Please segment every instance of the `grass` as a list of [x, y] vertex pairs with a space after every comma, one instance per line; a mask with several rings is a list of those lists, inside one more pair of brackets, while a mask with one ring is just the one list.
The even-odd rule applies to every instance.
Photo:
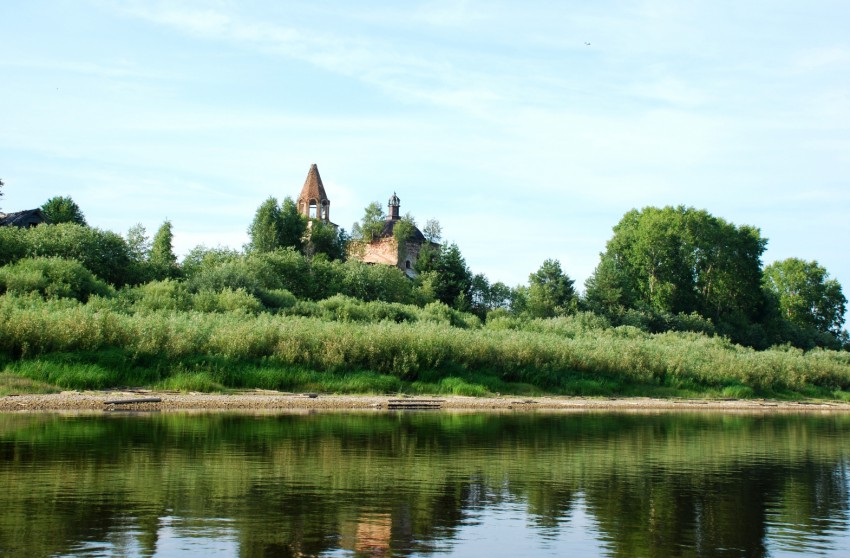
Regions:
[[44, 382], [36, 381], [7, 372], [0, 372], [0, 396], [27, 394], [57, 393], [62, 390], [58, 386], [49, 384]]
[[787, 348], [755, 352], [723, 339], [696, 333], [650, 334], [629, 326], [613, 327], [588, 315], [525, 322], [504, 320], [485, 325], [450, 316], [440, 320], [396, 321], [404, 309], [399, 307], [379, 321], [355, 320], [331, 312], [312, 317], [230, 312], [207, 313], [175, 310], [128, 312], [102, 304], [11, 297], [0, 295], [0, 363], [5, 374], [31, 381], [35, 385], [69, 389], [100, 389], [119, 386], [140, 386], [187, 391], [215, 391], [250, 388], [338, 393], [422, 393], [484, 396], [497, 393], [534, 395], [547, 393], [586, 396], [623, 396], [748, 398], [755, 397], [850, 399], [850, 353], [820, 350], [806, 352]]

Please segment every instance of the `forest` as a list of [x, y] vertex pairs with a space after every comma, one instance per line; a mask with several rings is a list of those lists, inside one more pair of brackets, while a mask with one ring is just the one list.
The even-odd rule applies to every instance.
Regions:
[[[352, 256], [359, 243], [372, 241], [384, 216], [378, 203], [370, 204], [351, 233], [301, 217], [291, 199], [263, 201], [248, 227], [249, 243], [241, 249], [196, 247], [179, 262], [172, 248], [172, 224], [166, 220], [151, 238], [140, 224], [123, 235], [89, 226], [80, 208], [68, 197], [55, 197], [40, 208], [51, 223], [30, 228], [0, 227], [0, 393], [136, 386], [202, 391], [253, 388], [345, 392], [491, 394], [500, 393], [548, 393], [597, 396], [620, 395], [819, 398], [850, 399], [850, 345], [843, 321], [847, 304], [840, 285], [818, 262], [793, 258], [762, 266], [767, 241], [755, 227], [734, 225], [701, 209], [678, 207], [632, 209], [615, 225], [594, 272], [581, 293], [557, 259], [546, 259], [524, 285], [510, 286], [470, 271], [458, 245], [442, 241], [439, 223], [431, 219], [424, 227], [426, 239], [412, 279], [396, 267], [364, 264]], [[394, 232], [401, 251], [417, 222], [408, 214]]]

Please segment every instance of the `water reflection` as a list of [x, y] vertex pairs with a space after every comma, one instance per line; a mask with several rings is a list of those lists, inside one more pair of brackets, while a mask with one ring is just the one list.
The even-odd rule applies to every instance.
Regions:
[[3, 556], [108, 555], [133, 556], [427, 556], [603, 555], [608, 556], [718, 556], [847, 555], [850, 548], [848, 522], [848, 466], [850, 454], [850, 416], [760, 416], [689, 414], [521, 414], [414, 414], [325, 414], [256, 416], [235, 414], [118, 416], [0, 415], [0, 552]]

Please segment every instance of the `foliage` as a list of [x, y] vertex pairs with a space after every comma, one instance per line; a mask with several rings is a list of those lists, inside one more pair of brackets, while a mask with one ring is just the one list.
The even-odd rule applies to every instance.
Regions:
[[424, 245], [418, 259], [416, 268], [420, 276], [419, 280], [420, 285], [427, 284], [427, 288], [432, 291], [434, 296], [437, 300], [460, 310], [466, 310], [471, 308], [471, 293], [473, 276], [466, 263], [457, 245], [453, 243], [451, 245], [445, 244], [438, 249], [433, 249], [428, 244]]
[[847, 301], [837, 280], [829, 278], [827, 270], [814, 261], [809, 262], [794, 257], [768, 265], [764, 271], [764, 285], [777, 299], [782, 318], [800, 327], [811, 327], [819, 332], [839, 336], [843, 325]]
[[430, 243], [439, 243], [442, 239], [442, 228], [438, 220], [434, 219], [428, 219], [422, 231], [426, 239]]
[[280, 209], [277, 201], [274, 197], [270, 197], [263, 202], [257, 210], [254, 218], [248, 230], [250, 241], [248, 247], [249, 251], [258, 252], [267, 252], [272, 251], [281, 247], [282, 227], [282, 222]]
[[56, 224], [71, 223], [83, 226], [87, 226], [85, 218], [80, 208], [71, 197], [56, 196], [51, 198], [42, 205], [41, 209], [50, 224]]
[[154, 237], [151, 247], [149, 261], [155, 277], [162, 279], [176, 276], [178, 271], [177, 264], [177, 259], [173, 251], [173, 233], [171, 221], [166, 220], [160, 227]]
[[397, 246], [398, 254], [398, 262], [404, 261], [407, 256], [407, 243], [413, 238], [416, 228], [416, 224], [412, 215], [408, 213], [394, 224], [393, 229], [393, 236]]
[[209, 248], [204, 246], [195, 246], [184, 258], [181, 264], [181, 268], [185, 276], [190, 278], [204, 270], [212, 268], [225, 263], [241, 259], [243, 255], [238, 251], [224, 247]]
[[5, 265], [26, 257], [55, 257], [77, 260], [98, 277], [116, 286], [136, 282], [136, 271], [131, 264], [131, 258], [129, 248], [125, 240], [116, 233], [74, 224], [61, 224], [59, 225], [44, 225], [27, 229], [20, 229], [13, 227], [0, 227], [0, 265]]
[[137, 262], [143, 262], [149, 260], [151, 248], [151, 243], [144, 226], [140, 222], [129, 229], [126, 236], [126, 240], [131, 259]]
[[345, 231], [341, 229], [338, 231], [333, 225], [324, 223], [319, 220], [313, 220], [310, 224], [308, 231], [308, 241], [305, 252], [310, 256], [321, 255], [330, 260], [341, 260], [345, 259], [346, 251]]
[[761, 256], [767, 244], [757, 229], [747, 226], [737, 227], [704, 211], [681, 207], [650, 208], [629, 211], [614, 228], [614, 236], [608, 241], [605, 252], [593, 278], [588, 282], [589, 298], [593, 303], [609, 308], [616, 306], [675, 314], [696, 312], [718, 324], [735, 337], [743, 337], [748, 327], [763, 318], [764, 302], [761, 286]]
[[48, 298], [72, 298], [85, 302], [93, 295], [105, 295], [109, 293], [109, 288], [104, 282], [98, 279], [78, 261], [52, 257], [23, 258], [15, 263], [0, 268], [0, 294], [8, 293], [19, 295], [35, 293]]
[[352, 228], [352, 238], [358, 241], [370, 243], [379, 238], [385, 224], [386, 218], [381, 205], [379, 202], [371, 202], [364, 210], [364, 215], [360, 222], [354, 224]]
[[577, 308], [577, 296], [573, 284], [573, 280], [563, 272], [559, 260], [546, 259], [536, 273], [529, 275], [529, 285], [527, 309], [532, 316], [540, 318], [560, 316], [575, 312]]
[[[258, 361], [328, 373], [361, 369], [394, 376], [404, 381], [472, 374], [489, 375], [500, 381], [530, 384], [541, 390], [559, 393], [581, 379], [591, 378], [617, 386], [665, 386], [670, 389], [717, 390], [739, 386], [749, 387], [754, 395], [815, 392], [825, 394], [850, 389], [850, 354], [841, 352], [818, 350], [807, 352], [791, 349], [756, 351], [735, 345], [721, 338], [692, 333], [650, 334], [629, 326], [612, 327], [602, 318], [585, 313], [553, 319], [527, 321], [504, 317], [481, 329], [479, 320], [437, 303], [418, 309], [337, 298], [312, 305], [323, 314], [319, 319], [254, 313], [258, 307], [247, 294], [227, 290], [221, 307], [206, 307], [215, 313], [202, 314], [168, 306], [156, 311], [153, 300], [183, 300], [183, 306], [209, 304], [190, 295], [174, 281], [164, 281], [149, 289], [137, 303], [149, 308], [130, 314], [99, 305], [84, 305], [72, 301], [31, 299], [7, 295], [0, 297], [0, 354], [15, 359], [31, 359], [58, 352], [119, 350], [129, 358], [145, 361], [158, 357], [174, 364], [198, 357], [230, 359], [234, 362]], [[121, 380], [106, 369], [98, 374], [97, 386], [116, 385]]]
[[287, 196], [282, 202], [280, 210], [280, 225], [279, 248], [292, 248], [299, 251], [303, 249], [303, 240], [307, 227], [307, 219], [298, 212], [296, 204], [291, 197]]

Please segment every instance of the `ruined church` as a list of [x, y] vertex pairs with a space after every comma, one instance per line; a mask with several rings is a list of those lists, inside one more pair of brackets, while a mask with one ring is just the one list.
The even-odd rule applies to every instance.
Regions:
[[[422, 247], [428, 242], [422, 232], [416, 226], [404, 246], [399, 247], [393, 232], [400, 219], [400, 198], [394, 193], [389, 199], [386, 219], [381, 233], [371, 242], [354, 242], [349, 252], [349, 257], [368, 263], [395, 266], [401, 269], [409, 276], [415, 276], [415, 264]], [[311, 220], [317, 220], [336, 227], [330, 220], [330, 200], [327, 195], [316, 164], [312, 164], [296, 204], [299, 213]]]

